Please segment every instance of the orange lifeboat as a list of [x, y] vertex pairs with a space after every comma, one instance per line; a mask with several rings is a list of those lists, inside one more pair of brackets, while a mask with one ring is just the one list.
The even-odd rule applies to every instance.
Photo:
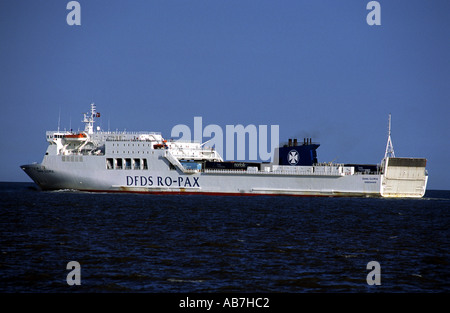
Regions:
[[68, 140], [85, 140], [87, 137], [88, 136], [84, 133], [77, 133], [79, 134], [74, 134], [64, 135], [64, 138]]
[[163, 143], [154, 144], [153, 147], [155, 149], [168, 149], [168, 147], [166, 143], [168, 141], [164, 140], [163, 139]]

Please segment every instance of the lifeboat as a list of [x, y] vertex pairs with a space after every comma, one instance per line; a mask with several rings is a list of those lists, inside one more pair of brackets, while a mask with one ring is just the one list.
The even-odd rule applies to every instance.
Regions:
[[166, 145], [167, 140], [163, 140], [163, 142], [162, 143], [154, 144], [153, 147], [155, 149], [168, 149], [167, 143]]
[[72, 141], [82, 141], [87, 139], [87, 135], [84, 133], [78, 133], [76, 134], [72, 134], [64, 135], [64, 139]]
[[165, 147], [165, 145], [163, 144], [154, 144], [153, 147], [155, 149], [164, 149]]

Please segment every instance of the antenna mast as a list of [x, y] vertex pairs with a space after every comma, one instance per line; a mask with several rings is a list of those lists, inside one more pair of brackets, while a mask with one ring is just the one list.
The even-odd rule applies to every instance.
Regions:
[[90, 113], [84, 113], [84, 118], [82, 122], [86, 123], [85, 124], [85, 132], [87, 132], [89, 134], [93, 134], [94, 126], [94, 122], [95, 122], [94, 118], [99, 116], [98, 112], [97, 114], [96, 111], [96, 107], [94, 103], [91, 103], [91, 109]]
[[60, 129], [60, 120], [61, 110], [61, 106], [59, 109], [58, 124], [58, 128], [57, 130], [59, 133]]
[[393, 144], [391, 138], [391, 114], [389, 114], [388, 129], [388, 139], [386, 147], [385, 155], [385, 159], [388, 157], [395, 157], [394, 149]]

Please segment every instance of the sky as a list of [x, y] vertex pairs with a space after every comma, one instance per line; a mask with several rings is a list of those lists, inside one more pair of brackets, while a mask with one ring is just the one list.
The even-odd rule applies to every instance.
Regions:
[[381, 25], [368, 25], [368, 0], [191, 0], [107, 0], [79, 0], [81, 25], [68, 25], [67, 0], [1, 0], [0, 5], [0, 126], [2, 145], [0, 156], [0, 181], [31, 181], [19, 166], [23, 164], [41, 162], [47, 146], [45, 131], [58, 129], [82, 129], [82, 113], [87, 111], [93, 101], [101, 115], [99, 122], [104, 130], [157, 131], [169, 139], [174, 125], [183, 124], [193, 128], [195, 116], [202, 117], [203, 127], [213, 123], [224, 128], [228, 125], [279, 125], [279, 140], [308, 137], [321, 145], [317, 151], [319, 162], [378, 164], [383, 159], [387, 140], [388, 115], [392, 113], [392, 140], [397, 157], [426, 157], [429, 176], [428, 189], [450, 189], [449, 143], [450, 91], [450, 2], [446, 0], [379, 0]]

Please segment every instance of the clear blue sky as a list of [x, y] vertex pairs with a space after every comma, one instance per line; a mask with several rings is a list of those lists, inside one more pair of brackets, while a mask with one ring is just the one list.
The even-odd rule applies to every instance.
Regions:
[[280, 142], [292, 137], [311, 137], [322, 144], [318, 152], [318, 160], [354, 163], [379, 163], [384, 155], [387, 136], [387, 117], [392, 112], [394, 145], [396, 156], [428, 158], [429, 189], [450, 189], [449, 143], [450, 87], [450, 0], [381, 0], [381, 26], [369, 26], [366, 22], [368, 0], [294, 0], [191, 0], [153, 1], [81, 0], [81, 26], [69, 26], [66, 22], [68, 0], [29, 1], [17, 0], [1, 0], [0, 5], [0, 129], [2, 144], [0, 159], [0, 181], [30, 181], [20, 168], [21, 164], [41, 161], [46, 149], [45, 130], [56, 130], [60, 110], [61, 128], [82, 128], [81, 113], [87, 111], [91, 102], [95, 102], [102, 115], [102, 128], [159, 131], [169, 138], [172, 127], [178, 124], [193, 126], [193, 116], [203, 116], [203, 124], [280, 125]]

